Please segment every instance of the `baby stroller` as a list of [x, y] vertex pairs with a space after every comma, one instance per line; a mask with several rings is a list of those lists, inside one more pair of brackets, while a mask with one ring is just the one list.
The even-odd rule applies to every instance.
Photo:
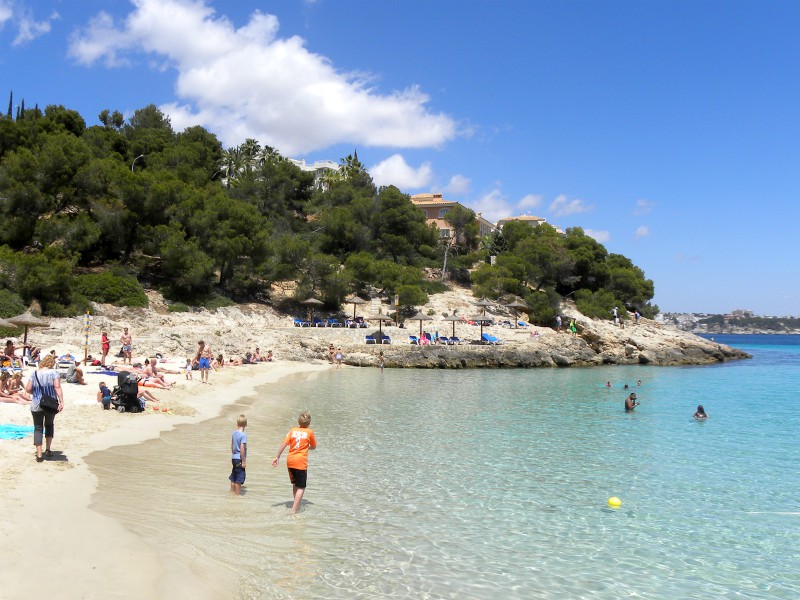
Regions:
[[112, 391], [112, 398], [111, 402], [118, 412], [122, 413], [126, 411], [134, 413], [142, 412], [142, 407], [138, 397], [138, 374], [125, 371], [118, 372], [118, 384]]

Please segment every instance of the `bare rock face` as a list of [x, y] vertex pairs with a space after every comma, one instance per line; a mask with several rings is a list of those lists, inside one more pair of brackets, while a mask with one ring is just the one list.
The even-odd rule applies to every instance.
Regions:
[[[99, 357], [101, 331], [109, 332], [112, 355], [117, 354], [122, 327], [129, 327], [133, 337], [135, 360], [159, 354], [181, 364], [195, 354], [199, 339], [210, 343], [214, 353], [229, 358], [242, 357], [258, 348], [262, 354], [272, 349], [276, 360], [311, 361], [329, 361], [328, 345], [342, 348], [346, 365], [377, 366], [379, 352], [383, 351], [386, 366], [392, 368], [425, 368], [429, 369], [565, 367], [603, 365], [699, 365], [751, 357], [746, 353], [699, 337], [671, 326], [644, 319], [637, 324], [628, 319], [624, 328], [616, 328], [611, 321], [592, 320], [582, 316], [569, 304], [564, 305], [562, 316], [576, 320], [579, 334], [559, 333], [550, 328], [530, 326], [517, 328], [485, 327], [484, 331], [504, 340], [500, 345], [479, 344], [480, 328], [465, 321], [456, 323], [458, 336], [466, 343], [459, 345], [416, 346], [409, 343], [409, 333], [417, 332], [384, 324], [383, 332], [392, 338], [392, 345], [366, 345], [364, 337], [371, 329], [293, 327], [293, 315], [277, 313], [271, 306], [248, 304], [210, 310], [200, 309], [189, 312], [170, 313], [161, 297], [149, 292], [150, 308], [124, 309], [108, 305], [93, 305], [88, 352]], [[50, 329], [32, 329], [29, 338], [46, 353], [55, 348], [60, 355], [66, 350], [83, 357], [85, 337], [83, 316], [74, 318], [51, 319]], [[432, 320], [424, 323], [425, 330], [449, 336], [455, 325], [443, 319], [448, 314], [474, 314], [473, 297], [452, 292], [432, 298], [430, 313]], [[488, 309], [487, 314], [499, 320], [516, 318], [508, 311]]]

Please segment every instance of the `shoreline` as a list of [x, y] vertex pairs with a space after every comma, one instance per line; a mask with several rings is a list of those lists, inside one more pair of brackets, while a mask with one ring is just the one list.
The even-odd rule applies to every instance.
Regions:
[[[170, 408], [171, 414], [148, 410], [142, 414], [120, 414], [115, 411], [103, 411], [94, 400], [98, 380], [87, 374], [88, 386], [64, 384], [65, 410], [56, 418], [53, 459], [38, 464], [34, 461], [31, 435], [19, 440], [3, 440], [0, 444], [0, 465], [5, 475], [0, 497], [5, 512], [0, 531], [9, 550], [0, 567], [0, 583], [5, 599], [27, 598], [37, 594], [59, 597], [68, 589], [71, 597], [92, 598], [166, 597], [176, 591], [197, 598], [218, 598], [221, 590], [211, 587], [179, 559], [173, 559], [128, 530], [119, 522], [90, 508], [99, 481], [86, 462], [88, 455], [117, 446], [139, 444], [183, 424], [191, 425], [216, 417], [241, 398], [254, 395], [258, 388], [295, 375], [309, 376], [329, 368], [327, 363], [280, 362], [244, 367], [227, 367], [210, 375], [211, 386], [201, 385], [197, 379], [183, 380], [170, 391], [155, 390], [162, 404]], [[30, 409], [26, 406], [0, 403], [0, 422], [21, 425], [31, 425]], [[47, 577], [24, 575], [47, 572]], [[146, 507], [139, 507], [145, 519]]]

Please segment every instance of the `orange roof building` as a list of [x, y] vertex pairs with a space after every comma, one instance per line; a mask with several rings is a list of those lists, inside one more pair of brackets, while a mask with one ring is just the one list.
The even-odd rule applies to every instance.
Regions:
[[[441, 239], [449, 239], [452, 235], [452, 230], [451, 225], [446, 222], [444, 218], [448, 211], [456, 205], [468, 208], [456, 201], [445, 200], [441, 194], [429, 193], [424, 193], [411, 196], [411, 202], [425, 213], [427, 222], [436, 226], [440, 233]], [[494, 224], [482, 217], [480, 213], [477, 213], [476, 218], [479, 228], [479, 235], [483, 236], [492, 232], [495, 228]]]

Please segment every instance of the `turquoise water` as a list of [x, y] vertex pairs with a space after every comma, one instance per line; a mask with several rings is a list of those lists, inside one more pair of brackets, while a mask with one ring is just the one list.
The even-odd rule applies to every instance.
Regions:
[[[134, 463], [162, 457], [165, 448], [194, 446], [201, 455], [185, 466], [193, 475], [165, 492], [164, 506], [179, 505], [158, 527], [130, 526], [149, 539], [192, 539], [192, 552], [226, 573], [237, 573], [237, 598], [490, 598], [500, 594], [509, 598], [800, 598], [800, 441], [800, 345], [783, 344], [773, 335], [768, 345], [753, 337], [728, 341], [753, 353], [753, 360], [691, 368], [617, 367], [499, 371], [331, 370], [314, 381], [270, 387], [267, 399], [234, 410], [248, 410], [251, 456], [245, 497], [238, 502], [226, 498], [225, 457], [215, 463], [230, 434], [230, 417], [183, 428], [149, 444], [118, 451], [136, 454]], [[287, 429], [300, 408], [310, 409], [320, 448], [311, 454], [307, 497], [299, 517], [287, 517], [290, 489], [283, 465], [275, 471], [268, 464], [280, 439], [263, 439], [259, 421], [279, 422]], [[113, 476], [135, 504], [138, 476], [143, 497], [150, 486], [136, 469], [100, 475], [113, 495]], [[632, 415], [623, 412], [624, 382], [635, 388], [641, 404]], [[703, 423], [691, 418], [700, 403], [711, 417]], [[610, 495], [622, 499], [620, 510], [606, 507]], [[213, 468], [203, 468], [206, 445]]]

